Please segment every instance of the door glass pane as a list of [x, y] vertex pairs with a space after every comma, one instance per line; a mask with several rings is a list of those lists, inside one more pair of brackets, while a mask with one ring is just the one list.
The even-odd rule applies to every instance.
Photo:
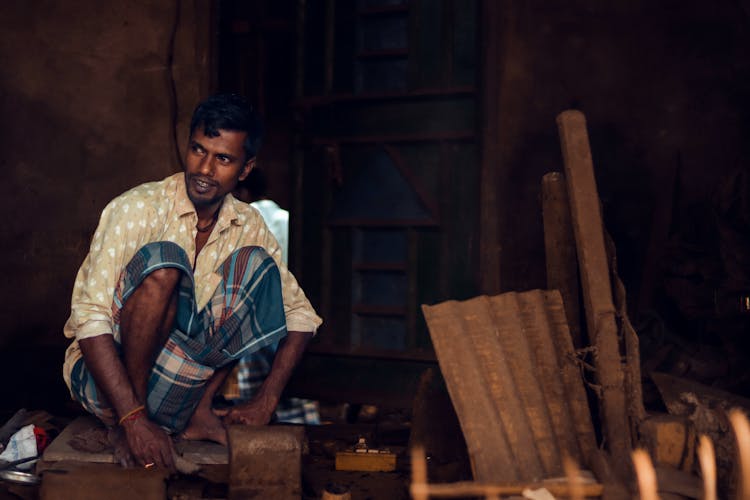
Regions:
[[355, 273], [353, 287], [353, 303], [364, 307], [373, 306], [404, 306], [406, 302], [407, 286], [407, 280], [406, 276], [403, 272], [383, 271], [360, 271]]
[[356, 229], [354, 232], [353, 257], [354, 265], [368, 263], [402, 263], [406, 259], [407, 251], [407, 244], [406, 231], [399, 229]]
[[357, 62], [356, 89], [359, 92], [398, 91], [405, 91], [407, 88], [407, 71], [408, 67], [406, 59], [397, 59], [386, 58], [380, 59], [361, 60]]
[[364, 222], [391, 221], [405, 220], [426, 222], [431, 220], [431, 215], [424, 206], [409, 182], [404, 177], [395, 163], [382, 147], [371, 147], [353, 146], [341, 148], [341, 159], [343, 174], [342, 185], [334, 194], [331, 222], [349, 222], [353, 225]]
[[395, 6], [404, 5], [409, 1], [407, 0], [360, 0], [362, 6], [366, 8], [383, 7]]
[[403, 15], [389, 15], [366, 18], [362, 19], [361, 30], [361, 42], [360, 49], [366, 51], [372, 51], [394, 49], [404, 49], [408, 46], [407, 37], [407, 17]]
[[402, 350], [405, 348], [406, 330], [405, 319], [396, 317], [368, 316], [354, 315], [352, 323], [353, 328], [352, 335], [352, 345], [356, 347], [366, 347], [380, 349], [385, 349]]

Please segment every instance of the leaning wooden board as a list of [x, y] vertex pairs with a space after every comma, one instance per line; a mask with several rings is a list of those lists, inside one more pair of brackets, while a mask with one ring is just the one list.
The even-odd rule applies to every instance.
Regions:
[[588, 335], [594, 348], [594, 364], [601, 395], [601, 411], [603, 431], [608, 448], [623, 477], [627, 475], [630, 461], [631, 439], [625, 388], [625, 380], [619, 345], [616, 311], [614, 306], [599, 198], [594, 173], [585, 117], [580, 111], [570, 110], [559, 114], [557, 119], [577, 249]]

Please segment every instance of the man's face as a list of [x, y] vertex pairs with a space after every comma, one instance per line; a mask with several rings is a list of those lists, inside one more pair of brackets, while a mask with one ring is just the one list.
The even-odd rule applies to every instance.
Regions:
[[214, 210], [221, 202], [226, 194], [231, 192], [239, 181], [244, 179], [252, 169], [255, 163], [255, 158], [246, 160], [243, 145], [246, 136], [245, 132], [233, 131], [220, 129], [218, 137], [210, 137], [205, 135], [202, 127], [197, 127], [191, 137], [186, 154], [185, 165], [185, 178], [188, 196], [198, 212]]

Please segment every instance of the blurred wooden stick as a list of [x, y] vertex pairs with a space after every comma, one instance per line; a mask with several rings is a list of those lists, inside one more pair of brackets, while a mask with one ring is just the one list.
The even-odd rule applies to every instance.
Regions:
[[737, 444], [739, 464], [740, 463], [738, 483], [736, 490], [738, 499], [746, 500], [750, 498], [750, 425], [746, 416], [741, 410], [736, 408], [729, 411], [728, 416], [734, 431]]
[[632, 452], [632, 458], [635, 470], [637, 476], [641, 500], [658, 500], [657, 481], [656, 473], [649, 455], [647, 451], [643, 449], [637, 449]]
[[563, 459], [563, 463], [564, 469], [568, 482], [571, 500], [584, 500], [583, 486], [580, 476], [580, 471], [577, 463], [570, 457], [566, 455]]
[[427, 467], [425, 453], [423, 447], [417, 446], [413, 448], [412, 447], [411, 458], [412, 480], [411, 493], [413, 500], [426, 500], [430, 497], [427, 491]]
[[705, 435], [701, 435], [699, 439], [698, 456], [703, 478], [704, 492], [703, 500], [717, 500], [717, 495], [716, 486], [717, 476], [714, 447], [711, 440]]

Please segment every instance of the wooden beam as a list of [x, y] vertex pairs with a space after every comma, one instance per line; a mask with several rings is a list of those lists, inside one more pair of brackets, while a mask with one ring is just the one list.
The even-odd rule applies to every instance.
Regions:
[[580, 323], [580, 313], [578, 267], [576, 257], [576, 248], [570, 212], [570, 204], [564, 177], [560, 172], [549, 172], [542, 177], [542, 207], [545, 249], [545, 257], [547, 276], [547, 288], [553, 290], [559, 290], [564, 304], [565, 313], [573, 343], [576, 348], [584, 347]]
[[594, 363], [596, 371], [596, 380], [599, 387], [602, 425], [606, 444], [622, 477], [629, 476], [631, 440], [624, 383], [624, 373], [621, 360], [615, 309], [613, 302], [607, 255], [605, 250], [604, 231], [585, 118], [581, 111], [569, 110], [558, 115], [557, 120], [564, 163], [582, 285], [588, 335], [594, 347]]
[[481, 138], [479, 240], [479, 274], [478, 279], [479, 291], [484, 294], [492, 295], [501, 292], [500, 266], [501, 258], [500, 230], [498, 220], [502, 218], [499, 179], [501, 179], [499, 134], [500, 130], [501, 98], [499, 90], [502, 86], [502, 75], [498, 67], [503, 59], [504, 53], [502, 44], [504, 33], [503, 11], [504, 3], [491, 0], [484, 0], [481, 4], [480, 29], [481, 37], [481, 67], [483, 71], [481, 78], [481, 104], [478, 108], [481, 114], [479, 132]]

